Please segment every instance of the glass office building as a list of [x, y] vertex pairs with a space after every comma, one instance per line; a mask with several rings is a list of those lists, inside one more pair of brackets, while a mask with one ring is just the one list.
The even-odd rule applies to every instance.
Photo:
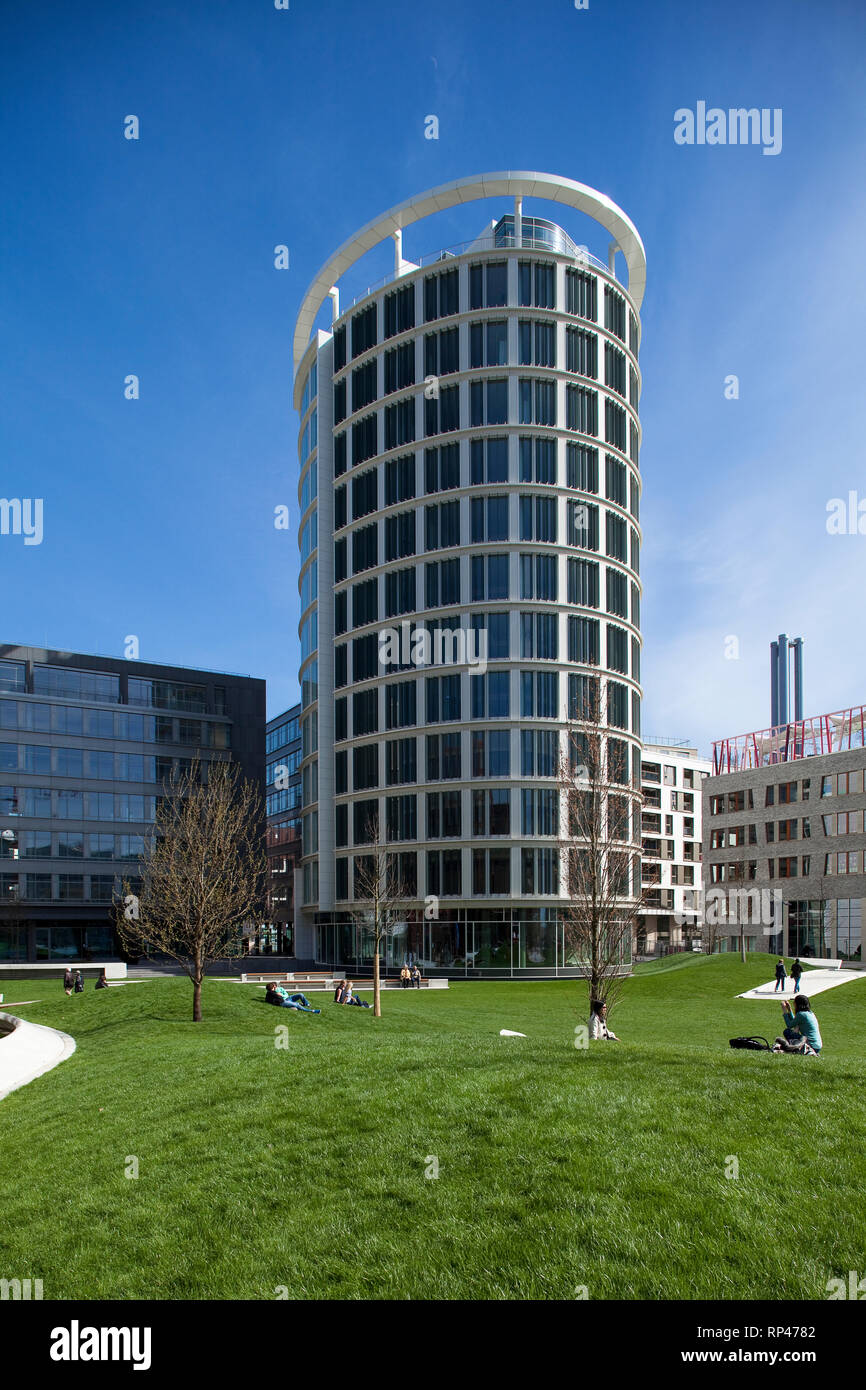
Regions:
[[294, 950], [295, 872], [300, 857], [301, 764], [300, 721], [301, 708], [299, 704], [268, 721], [266, 733], [266, 770], [267, 851], [269, 876], [267, 921], [250, 944], [250, 953], [292, 956]]
[[[299, 411], [302, 883], [297, 955], [361, 970], [371, 962], [370, 939], [349, 912], [374, 822], [415, 902], [388, 948], [388, 966], [416, 959], [428, 973], [550, 974], [576, 971], [561, 924], [559, 761], [569, 720], [595, 695], [605, 713], [609, 759], [623, 788], [639, 797], [641, 752], [639, 312], [645, 278], [644, 250], [633, 224], [608, 198], [570, 180], [539, 174], [498, 174], [442, 186], [387, 212], [348, 241], [321, 270], [303, 301], [295, 333], [295, 405]], [[403, 231], [430, 213], [482, 198], [497, 198], [499, 214], [475, 240], [415, 263], [403, 258]], [[389, 236], [394, 239], [394, 274], [340, 312], [338, 280], [362, 254]], [[530, 195], [590, 216], [614, 238], [604, 262], [558, 223], [523, 212]], [[329, 296], [333, 322], [317, 330], [317, 315]], [[616, 276], [617, 250], [626, 262], [627, 284]]]
[[157, 805], [164, 783], [194, 761], [232, 760], [263, 790], [265, 734], [265, 682], [231, 674], [7, 645], [0, 649], [0, 961], [77, 962], [112, 959], [119, 954], [110, 907], [123, 879], [136, 880], [138, 859], [152, 832]]

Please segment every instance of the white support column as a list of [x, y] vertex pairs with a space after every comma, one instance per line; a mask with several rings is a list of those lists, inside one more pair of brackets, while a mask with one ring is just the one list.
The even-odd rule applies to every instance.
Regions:
[[402, 256], [402, 228], [396, 228], [392, 233], [394, 241], [394, 268], [395, 274], [399, 275], [401, 269], [403, 257]]
[[522, 244], [522, 196], [517, 194], [514, 198], [514, 236], [515, 246], [519, 248]]
[[338, 319], [340, 312], [340, 302], [339, 289], [333, 285], [328, 292], [330, 298], [332, 303], [332, 324]]
[[614, 241], [609, 244], [608, 253], [608, 266], [609, 272], [613, 275], [615, 275], [615, 260], [616, 254], [619, 248], [617, 242]]

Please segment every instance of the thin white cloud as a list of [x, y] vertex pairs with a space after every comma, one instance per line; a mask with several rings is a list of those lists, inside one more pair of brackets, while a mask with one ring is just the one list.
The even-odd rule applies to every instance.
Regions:
[[[739, 357], [730, 345], [719, 353], [741, 374], [741, 400], [724, 402], [727, 418], [714, 405], [713, 423], [701, 422], [700, 390], [683, 407], [688, 419], [676, 421], [677, 448], [657, 478], [647, 478], [645, 582], [645, 728], [692, 738], [705, 750], [713, 739], [769, 723], [769, 642], [781, 631], [804, 638], [805, 713], [818, 713], [866, 700], [866, 645], [860, 613], [866, 582], [866, 535], [828, 535], [826, 501], [854, 492], [866, 499], [866, 463], [863, 456], [862, 325], [866, 280], [861, 254], [865, 204], [860, 190], [840, 222], [822, 226], [822, 241], [815, 241], [814, 190], [800, 199], [775, 247], [752, 246], [747, 273], [738, 265], [736, 307], [712, 329], [729, 345], [739, 341]], [[707, 439], [690, 479], [681, 449]], [[725, 637], [738, 638], [739, 660], [725, 659]], [[660, 456], [658, 410], [653, 418], [652, 452]], [[690, 310], [681, 315], [685, 344], [694, 325]], [[772, 322], [772, 361], [761, 330]], [[767, 290], [767, 263], [772, 257], [774, 294]], [[760, 400], [752, 399], [756, 379], [762, 383]], [[790, 292], [779, 299], [780, 284]]]

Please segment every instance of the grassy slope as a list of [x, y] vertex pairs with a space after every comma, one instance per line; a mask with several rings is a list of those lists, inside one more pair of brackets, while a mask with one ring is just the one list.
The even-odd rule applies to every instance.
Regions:
[[[72, 1032], [79, 1049], [68, 1062], [0, 1103], [0, 1262], [4, 1275], [43, 1278], [46, 1298], [270, 1298], [279, 1284], [300, 1298], [571, 1298], [582, 1284], [593, 1298], [824, 1298], [827, 1279], [864, 1265], [862, 1060], [866, 984], [852, 983], [816, 1001], [827, 1050], [820, 1060], [730, 1052], [726, 1040], [738, 1032], [776, 1034], [780, 1008], [733, 997], [768, 977], [767, 957], [695, 957], [637, 968], [613, 1023], [625, 1042], [575, 1050], [572, 1029], [585, 1015], [585, 987], [575, 982], [455, 984], [449, 992], [387, 993], [383, 1020], [324, 1001], [320, 1018], [267, 1009], [255, 987], [207, 982], [204, 1024], [192, 1025], [189, 982], [169, 978], [67, 1000], [57, 981], [18, 982], [6, 997], [44, 999], [21, 1014]], [[427, 1155], [439, 1157], [439, 1180], [424, 1179]], [[127, 1155], [140, 1159], [138, 1181], [123, 1176]], [[739, 1180], [723, 1176], [728, 1155], [739, 1159]], [[273, 1046], [276, 1025], [288, 1028], [288, 1049]], [[526, 1032], [527, 1039], [500, 1039], [502, 1026]]]

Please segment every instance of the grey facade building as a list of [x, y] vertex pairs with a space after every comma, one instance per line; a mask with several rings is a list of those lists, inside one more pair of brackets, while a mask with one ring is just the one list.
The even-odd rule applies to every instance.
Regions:
[[864, 709], [857, 708], [721, 741], [713, 746], [713, 775], [703, 782], [704, 935], [720, 949], [736, 949], [742, 929], [748, 949], [808, 958], [840, 958], [850, 965], [862, 964], [862, 929], [866, 892], [866, 749], [864, 745]]
[[232, 760], [264, 791], [265, 681], [244, 676], [91, 655], [2, 644], [0, 653], [0, 961], [68, 962], [112, 958], [119, 954], [110, 907], [123, 878], [135, 880], [138, 857], [152, 831], [157, 802], [166, 781], [195, 761]]

